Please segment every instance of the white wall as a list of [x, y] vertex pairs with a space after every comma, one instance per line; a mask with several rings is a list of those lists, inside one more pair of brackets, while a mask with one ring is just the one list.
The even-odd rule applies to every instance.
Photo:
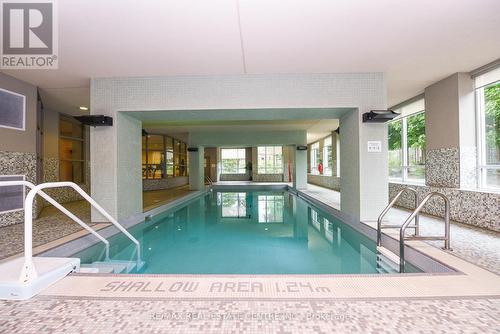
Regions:
[[[203, 77], [104, 78], [91, 79], [91, 113], [113, 116], [115, 120], [115, 126], [91, 129], [92, 195], [113, 215], [124, 218], [138, 211], [141, 202], [140, 137], [140, 123], [132, 121], [120, 115], [119, 111], [150, 111], [159, 110], [269, 108], [358, 108], [360, 114], [373, 109], [386, 108], [385, 80], [382, 73], [344, 73], [338, 74], [266, 75], [211, 76]], [[358, 173], [340, 175], [347, 186], [342, 191], [342, 197], [354, 202], [346, 205], [345, 210], [357, 218], [366, 217], [381, 209], [381, 203], [387, 201], [387, 168], [378, 168], [367, 175]], [[381, 157], [360, 157], [359, 146], [366, 146], [365, 139], [377, 139], [385, 143], [385, 126], [360, 124], [360, 116], [344, 117], [345, 127], [359, 128], [351, 133], [353, 150], [350, 160], [353, 164], [353, 169], [363, 171], [377, 159], [376, 167], [387, 165], [385, 147]], [[119, 183], [127, 186], [127, 192], [118, 191], [123, 188]], [[340, 171], [352, 168], [344, 164]], [[363, 185], [374, 189], [359, 189]], [[348, 153], [341, 150], [341, 157]], [[360, 202], [367, 208], [360, 209]], [[341, 141], [349, 142], [346, 136]]]

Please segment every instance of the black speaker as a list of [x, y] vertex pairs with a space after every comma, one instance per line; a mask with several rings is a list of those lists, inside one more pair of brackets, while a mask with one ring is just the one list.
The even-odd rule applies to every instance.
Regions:
[[82, 124], [96, 127], [97, 126], [112, 126], [113, 124], [113, 118], [109, 116], [99, 115], [86, 115], [82, 116], [75, 116], [74, 118], [81, 122]]

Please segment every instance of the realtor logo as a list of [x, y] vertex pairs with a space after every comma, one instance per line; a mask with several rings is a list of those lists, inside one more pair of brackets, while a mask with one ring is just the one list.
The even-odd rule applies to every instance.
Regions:
[[14, 0], [4, 0], [0, 2], [1, 6], [1, 16], [2, 20], [1, 29], [1, 60], [0, 67], [3, 69], [57, 69], [58, 63], [57, 51], [58, 47], [56, 17], [56, 5], [54, 0], [33, 0], [29, 2]]

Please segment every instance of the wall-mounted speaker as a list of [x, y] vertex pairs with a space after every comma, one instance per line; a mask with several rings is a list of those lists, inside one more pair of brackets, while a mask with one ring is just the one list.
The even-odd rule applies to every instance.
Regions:
[[113, 118], [109, 116], [99, 115], [86, 115], [82, 116], [75, 116], [74, 118], [81, 122], [82, 124], [96, 127], [97, 126], [112, 126], [113, 124]]

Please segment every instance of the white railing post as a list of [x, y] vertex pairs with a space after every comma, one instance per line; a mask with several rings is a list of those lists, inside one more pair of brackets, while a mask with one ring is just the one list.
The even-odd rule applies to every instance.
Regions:
[[37, 186], [27, 181], [0, 181], [0, 187], [5, 186], [16, 186], [21, 185], [31, 189], [26, 197], [24, 204], [25, 213], [24, 218], [24, 264], [19, 278], [21, 282], [26, 283], [37, 277], [37, 273], [33, 263], [33, 247], [32, 236], [33, 230], [32, 226], [33, 220], [33, 212], [32, 208], [35, 196], [38, 194], [47, 201], [104, 243], [106, 248], [105, 253], [106, 260], [109, 260], [109, 242], [93, 229], [65, 208], [51, 197], [41, 190], [41, 189], [68, 186], [74, 189], [111, 222], [115, 226], [135, 243], [137, 247], [137, 266], [139, 269], [141, 262], [140, 245], [138, 241], [101, 207], [86, 193], [78, 186], [71, 182], [57, 182], [41, 184]]

